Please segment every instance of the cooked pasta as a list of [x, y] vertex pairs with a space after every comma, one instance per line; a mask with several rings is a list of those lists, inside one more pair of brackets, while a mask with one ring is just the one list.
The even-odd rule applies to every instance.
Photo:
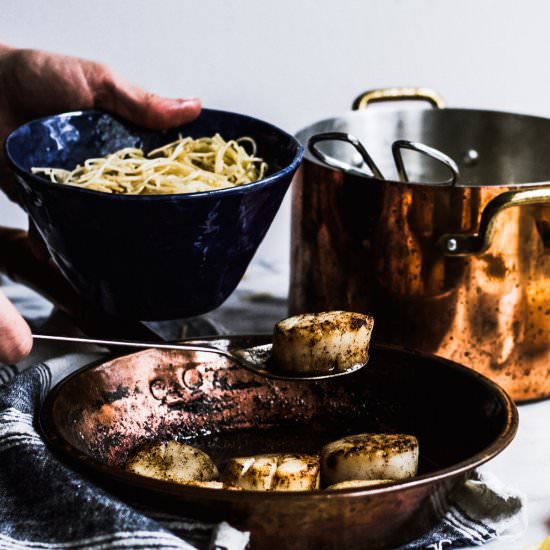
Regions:
[[[251, 137], [243, 137], [235, 140], [225, 141], [218, 133], [212, 137], [194, 138], [180, 136], [177, 140], [151, 151], [147, 155], [139, 148], [125, 148], [100, 158], [91, 158], [71, 171], [59, 168], [45, 167], [34, 167], [31, 172], [48, 176], [52, 182], [71, 185], [83, 188], [109, 193], [139, 195], [185, 193], [208, 191], [251, 183], [265, 176], [268, 166], [262, 159], [256, 156], [256, 143]], [[248, 143], [251, 149], [250, 153], [243, 147], [243, 143]]]

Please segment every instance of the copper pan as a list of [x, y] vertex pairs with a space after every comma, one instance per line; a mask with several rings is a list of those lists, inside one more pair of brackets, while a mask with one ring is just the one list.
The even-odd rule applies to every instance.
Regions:
[[[439, 520], [454, 488], [462, 484], [474, 468], [492, 458], [509, 444], [517, 429], [517, 410], [505, 392], [483, 376], [447, 360], [387, 346], [375, 346], [369, 366], [345, 377], [314, 382], [273, 381], [250, 373], [225, 358], [214, 353], [149, 350], [88, 366], [59, 384], [48, 397], [41, 413], [41, 427], [51, 448], [112, 493], [192, 517], [226, 521], [251, 533], [252, 548], [334, 549], [338, 548], [377, 549], [395, 546], [419, 536]], [[284, 493], [217, 490], [178, 486], [129, 474], [121, 468], [132, 449], [146, 441], [175, 437], [203, 448], [220, 464], [228, 457], [261, 452], [317, 452], [324, 443], [347, 434], [367, 431], [391, 431], [411, 433], [419, 437], [421, 458], [418, 478], [373, 489]], [[266, 336], [207, 339], [193, 342], [225, 346], [245, 347], [269, 342]]]
[[[312, 125], [298, 134], [299, 139], [310, 147], [293, 190], [292, 247], [290, 301], [291, 313], [332, 309], [346, 309], [371, 313], [376, 318], [375, 341], [410, 347], [446, 357], [476, 369], [504, 387], [518, 401], [550, 396], [550, 119], [480, 110], [442, 108], [442, 101], [431, 91], [412, 89], [367, 91], [353, 103], [357, 111]], [[410, 98], [426, 100], [433, 108], [406, 110], [371, 108], [370, 102]]]

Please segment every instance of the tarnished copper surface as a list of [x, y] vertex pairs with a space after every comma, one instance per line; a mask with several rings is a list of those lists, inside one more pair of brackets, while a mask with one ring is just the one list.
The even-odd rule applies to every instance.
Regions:
[[[227, 521], [252, 533], [252, 548], [385, 548], [413, 539], [432, 526], [443, 513], [450, 492], [464, 481], [472, 469], [494, 456], [512, 440], [517, 426], [517, 413], [510, 399], [500, 388], [471, 370], [444, 360], [388, 347], [374, 347], [368, 367], [345, 377], [314, 382], [275, 381], [254, 375], [216, 354], [149, 350], [87, 367], [60, 384], [49, 396], [41, 413], [41, 427], [51, 447], [110, 491], [188, 516]], [[203, 435], [190, 441], [209, 453], [219, 465], [227, 457], [257, 452], [306, 451], [319, 450], [323, 444], [348, 434], [369, 431], [411, 432], [420, 442], [420, 475], [413, 480], [374, 488], [290, 493], [231, 491], [179, 486], [130, 474], [121, 468], [131, 450], [145, 441], [175, 437], [181, 440]], [[231, 337], [208, 341], [217, 346], [247, 346], [267, 343], [266, 337]]]
[[398, 344], [443, 356], [474, 368], [503, 386], [514, 399], [521, 401], [550, 395], [550, 206], [539, 205], [510, 208], [499, 213], [489, 249], [481, 254], [462, 257], [444, 256], [437, 241], [446, 233], [476, 233], [482, 213], [489, 201], [509, 188], [503, 187], [439, 187], [374, 181], [322, 167], [306, 159], [293, 189], [292, 272], [290, 294], [290, 313], [296, 313], [340, 309], [369, 313], [375, 317], [374, 341]]

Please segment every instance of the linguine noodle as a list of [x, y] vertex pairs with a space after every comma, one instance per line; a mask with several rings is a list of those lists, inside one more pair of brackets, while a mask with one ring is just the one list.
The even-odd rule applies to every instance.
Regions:
[[[265, 176], [268, 166], [262, 159], [256, 156], [256, 143], [251, 137], [243, 137], [235, 140], [225, 141], [218, 133], [213, 136], [195, 139], [181, 136], [175, 141], [151, 151], [146, 156], [141, 149], [127, 147], [103, 157], [89, 159], [71, 171], [59, 168], [43, 167], [32, 168], [32, 173], [45, 174], [53, 182], [109, 193], [139, 195], [185, 193], [208, 191], [251, 183]], [[243, 142], [250, 145], [250, 153], [242, 146]]]

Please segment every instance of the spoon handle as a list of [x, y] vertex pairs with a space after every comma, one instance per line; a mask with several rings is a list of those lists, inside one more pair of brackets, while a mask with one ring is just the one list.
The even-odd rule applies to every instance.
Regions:
[[94, 344], [108, 347], [113, 346], [141, 348], [149, 348], [173, 350], [195, 351], [202, 352], [213, 352], [222, 355], [232, 357], [230, 353], [224, 350], [212, 346], [200, 345], [172, 343], [143, 342], [127, 340], [115, 340], [91, 338], [62, 336], [38, 334], [33, 334], [33, 339], [38, 340], [45, 340], [66, 342], [88, 344]]

